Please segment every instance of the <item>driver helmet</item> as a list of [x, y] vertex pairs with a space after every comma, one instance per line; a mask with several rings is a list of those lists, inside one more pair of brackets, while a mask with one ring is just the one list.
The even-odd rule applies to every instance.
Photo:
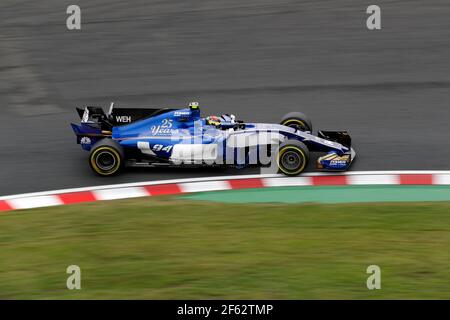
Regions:
[[208, 125], [212, 125], [219, 126], [221, 122], [221, 118], [217, 116], [211, 115], [206, 118], [206, 122]]

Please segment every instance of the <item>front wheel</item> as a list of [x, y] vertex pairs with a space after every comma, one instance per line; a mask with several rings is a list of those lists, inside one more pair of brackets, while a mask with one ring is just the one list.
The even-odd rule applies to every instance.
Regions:
[[110, 176], [115, 174], [119, 172], [122, 167], [123, 157], [123, 151], [121, 146], [116, 142], [110, 139], [103, 139], [95, 144], [92, 149], [90, 155], [89, 162], [91, 167], [94, 172], [102, 176]]
[[302, 131], [307, 131], [312, 132], [312, 128], [313, 129], [311, 120], [304, 114], [299, 112], [291, 112], [287, 114], [281, 119], [280, 124], [286, 126]]
[[309, 161], [309, 151], [306, 145], [300, 141], [294, 140], [287, 140], [281, 144], [278, 152], [277, 159], [277, 163], [279, 171], [284, 174], [290, 176], [295, 176], [303, 172], [307, 165]]

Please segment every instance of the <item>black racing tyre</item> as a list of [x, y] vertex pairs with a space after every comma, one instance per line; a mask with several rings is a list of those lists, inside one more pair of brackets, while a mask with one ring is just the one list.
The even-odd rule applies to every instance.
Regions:
[[290, 112], [283, 117], [280, 123], [282, 125], [283, 125], [297, 129], [303, 131], [308, 131], [312, 132], [313, 129], [311, 120], [304, 114], [299, 112]]
[[122, 146], [118, 143], [109, 138], [105, 138], [97, 142], [91, 149], [89, 160], [89, 164], [93, 171], [99, 175], [104, 176], [111, 176], [116, 174], [123, 168], [124, 152]]
[[280, 145], [276, 159], [279, 172], [289, 176], [295, 176], [303, 172], [307, 165], [309, 161], [309, 150], [305, 144], [297, 140], [287, 140]]

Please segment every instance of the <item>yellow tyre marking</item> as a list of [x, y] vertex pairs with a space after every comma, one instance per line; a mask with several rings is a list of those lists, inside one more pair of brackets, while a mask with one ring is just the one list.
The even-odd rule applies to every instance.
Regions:
[[[277, 160], [278, 168], [283, 172], [288, 175], [295, 175], [301, 173], [304, 169], [306, 165], [306, 156], [304, 152], [300, 148], [293, 146], [286, 146], [281, 149], [277, 156]], [[303, 159], [303, 163], [301, 167], [301, 168], [294, 172], [290, 172], [285, 170], [280, 165], [280, 160], [282, 155], [289, 149], [293, 149], [296, 150], [302, 155]]]
[[296, 119], [290, 119], [286, 121], [281, 125], [289, 126], [289, 123], [293, 122], [294, 124], [296, 123], [304, 127], [304, 128], [307, 127], [303, 121]]
[[[115, 173], [120, 167], [121, 163], [121, 158], [117, 151], [114, 149], [110, 147], [104, 146], [106, 147], [101, 147], [95, 150], [93, 154], [91, 156], [90, 160], [92, 167], [98, 174], [103, 175], [111, 175]], [[111, 152], [115, 155], [117, 160], [117, 164], [114, 169], [113, 171], [106, 172], [106, 173], [101, 170], [97, 165], [95, 159], [96, 155], [102, 150], [106, 150]]]

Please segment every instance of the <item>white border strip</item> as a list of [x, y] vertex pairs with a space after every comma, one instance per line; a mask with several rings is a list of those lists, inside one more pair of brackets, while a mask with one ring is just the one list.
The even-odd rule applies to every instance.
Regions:
[[[54, 190], [40, 192], [28, 193], [4, 196], [0, 197], [0, 200], [8, 200], [17, 198], [41, 196], [50, 194], [55, 195], [69, 193], [107, 189], [147, 186], [165, 184], [177, 184], [193, 182], [230, 180], [245, 179], [259, 178], [263, 179], [268, 178], [286, 178], [286, 176], [281, 174], [263, 174], [265, 175], [256, 174], [254, 175], [244, 175], [222, 176], [207, 177], [195, 178], [175, 179], [129, 183], [109, 185], [105, 185], [85, 187]], [[325, 172], [311, 173], [304, 173], [299, 177], [330, 176], [335, 176], [374, 175], [388, 175], [411, 174], [425, 174], [446, 175], [450, 175], [450, 171], [439, 171], [435, 170], [419, 171], [410, 170], [406, 171], [351, 171], [343, 173], [329, 173]]]
[[[223, 190], [238, 188], [293, 186], [332, 185], [396, 185], [413, 183], [431, 185], [450, 185], [450, 171], [355, 171], [342, 173], [306, 173], [296, 177], [287, 177], [283, 175], [272, 174], [264, 175], [241, 175], [192, 178], [141, 182], [99, 186], [67, 189], [22, 194], [0, 197], [1, 205], [6, 205], [6, 210], [24, 209], [60, 205], [77, 202], [76, 195], [69, 195], [73, 193], [85, 192], [91, 195], [91, 199], [80, 199], [79, 202], [121, 199], [151, 196], [147, 187], [170, 184], [174, 186], [175, 193], [186, 193]], [[259, 184], [240, 180], [252, 179], [259, 180]], [[343, 179], [333, 179], [338, 176], [346, 178]], [[421, 175], [427, 176], [422, 178], [417, 177]], [[408, 178], [408, 174], [414, 176]]]

